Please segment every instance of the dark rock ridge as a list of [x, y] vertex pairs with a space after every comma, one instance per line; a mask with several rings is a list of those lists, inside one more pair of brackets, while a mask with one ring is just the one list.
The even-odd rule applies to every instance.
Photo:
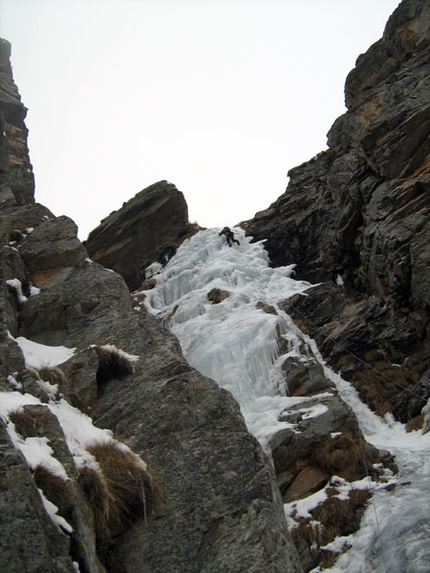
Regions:
[[331, 364], [356, 385], [365, 401], [380, 415], [393, 411], [396, 418], [413, 426], [420, 423], [420, 411], [430, 394], [429, 295], [430, 265], [430, 139], [430, 4], [425, 0], [404, 0], [389, 19], [382, 38], [361, 55], [346, 80], [345, 93], [347, 112], [335, 121], [328, 135], [329, 149], [289, 172], [290, 181], [286, 190], [270, 207], [242, 225], [257, 240], [265, 239], [273, 266], [297, 263], [296, 276], [321, 285], [310, 290], [307, 297], [299, 297], [285, 304], [285, 309], [316, 339], [323, 354]]
[[[178, 342], [149, 315], [134, 309], [125, 279], [88, 258], [86, 250], [76, 237], [77, 227], [68, 217], [56, 217], [46, 208], [33, 202], [32, 193], [21, 184], [29, 164], [26, 151], [12, 170], [17, 131], [7, 128], [2, 154], [9, 153], [2, 176], [10, 187], [1, 206], [0, 369], [0, 483], [0, 569], [9, 573], [45, 571], [89, 573], [147, 571], [153, 573], [271, 572], [298, 573], [302, 571], [294, 545], [289, 536], [279, 492], [272, 468], [257, 441], [248, 432], [238, 406], [231, 395], [190, 367], [182, 356]], [[67, 412], [85, 412], [99, 428], [108, 428], [121, 443], [103, 466], [96, 453], [103, 444], [91, 443], [85, 451], [93, 456], [91, 465], [79, 465], [59, 413], [68, 403]], [[28, 367], [15, 338], [19, 336], [44, 345], [76, 348], [72, 357], [58, 366]], [[0, 117], [18, 122], [22, 138], [26, 132], [21, 121], [25, 114], [13, 87], [6, 42], [1, 44]], [[33, 439], [47, 439], [54, 459], [62, 466], [67, 478], [46, 467], [33, 467], [15, 445]], [[175, 205], [183, 200], [171, 185], [163, 183], [145, 196], [155, 198], [152, 207], [162, 213], [164, 204]], [[151, 249], [169, 247], [190, 229], [181, 210], [172, 226], [169, 242], [151, 243]], [[42, 495], [57, 506], [61, 524], [50, 519], [42, 501]], [[131, 479], [138, 472], [134, 481], [146, 495], [132, 498]], [[10, 411], [5, 408], [11, 397], [26, 404]], [[152, 485], [148, 498], [141, 482], [142, 471]], [[141, 260], [133, 268], [133, 281], [139, 275]], [[149, 465], [144, 471], [140, 456]]]
[[165, 264], [184, 240], [199, 230], [198, 226], [190, 224], [188, 220], [188, 209], [183, 194], [172, 184], [166, 181], [160, 181], [143, 190], [117, 210], [112, 213], [94, 230], [90, 234], [85, 244], [87, 251], [93, 260], [121, 274], [131, 290], [137, 289], [145, 279], [145, 268], [155, 261]]
[[22, 102], [16, 86], [13, 81], [10, 60], [11, 46], [6, 40], [0, 39], [0, 204], [12, 202], [21, 205], [33, 201], [34, 191], [34, 177], [29, 159], [27, 141], [27, 129], [24, 123], [27, 111]]

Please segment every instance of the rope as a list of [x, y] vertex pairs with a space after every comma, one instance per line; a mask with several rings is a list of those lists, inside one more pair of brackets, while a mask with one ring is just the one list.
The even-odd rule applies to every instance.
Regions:
[[[377, 535], [379, 542], [381, 556], [384, 569], [385, 573], [388, 573], [388, 569], [386, 561], [384, 548], [378, 515], [374, 498], [373, 494], [371, 497], [371, 501], [375, 518], [376, 527]], [[361, 437], [359, 439], [360, 448], [365, 468], [365, 470], [369, 484], [369, 491], [371, 488], [372, 482], [369, 471]]]
[[329, 340], [346, 353], [353, 357], [369, 369], [375, 372], [379, 376], [383, 378], [396, 386], [401, 388], [410, 394], [422, 400], [425, 399], [424, 398], [412, 390], [401, 384], [383, 373], [377, 370], [370, 364], [361, 358], [345, 347], [333, 338], [324, 333], [322, 329], [318, 326], [308, 317], [298, 309], [299, 308], [294, 307], [294, 311], [298, 313], [303, 318], [308, 322], [318, 331], [325, 337], [325, 340]]
[[[329, 340], [344, 352], [350, 355], [367, 368], [373, 371], [382, 378], [421, 400], [424, 398], [420, 395], [381, 372], [377, 370], [370, 364], [345, 347], [336, 340], [328, 335], [307, 316], [302, 312], [298, 308], [294, 307], [294, 311], [296, 312], [315, 329], [322, 334], [325, 340]], [[376, 530], [383, 569], [385, 573], [389, 573], [379, 519], [375, 500], [373, 494], [371, 497], [371, 502], [375, 520]], [[359, 440], [360, 449], [370, 490], [372, 489], [372, 479], [370, 475], [363, 445], [363, 439], [360, 435]]]
[[[370, 364], [365, 361], [331, 337], [327, 335], [308, 317], [298, 309], [294, 308], [295, 311], [325, 337], [324, 340], [329, 340], [343, 351], [352, 356], [362, 364], [390, 382], [422, 400], [423, 397], [382, 373], [378, 371]], [[386, 560], [384, 547], [375, 499], [372, 494], [371, 500], [374, 516], [375, 518], [376, 530], [379, 543], [381, 558], [385, 573], [388, 573], [388, 568]], [[359, 440], [360, 449], [370, 490], [372, 485], [372, 480], [370, 475], [368, 466], [362, 441], [362, 436]]]

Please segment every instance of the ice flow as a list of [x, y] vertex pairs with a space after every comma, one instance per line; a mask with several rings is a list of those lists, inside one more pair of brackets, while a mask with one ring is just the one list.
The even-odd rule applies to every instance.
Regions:
[[[315, 343], [297, 330], [289, 317], [277, 307], [278, 302], [303, 291], [312, 285], [292, 279], [294, 266], [270, 269], [268, 257], [261, 242], [252, 243], [241, 229], [233, 229], [241, 245], [229, 247], [215, 228], [200, 232], [184, 243], [163, 270], [160, 265], [153, 265], [147, 272], [158, 272], [156, 288], [147, 291], [146, 305], [150, 312], [164, 319], [179, 340], [184, 354], [190, 364], [231, 392], [239, 403], [249, 429], [268, 451], [268, 440], [283, 425], [278, 420], [278, 414], [284, 407], [294, 404], [295, 398], [289, 397], [280, 366], [287, 354], [301, 355], [300, 348], [306, 343], [315, 357], [319, 355]], [[326, 376], [333, 380], [343, 398], [355, 412], [366, 440], [378, 448], [392, 451], [399, 469], [398, 485], [393, 492], [382, 488], [373, 492], [373, 502], [364, 515], [359, 532], [344, 539], [351, 548], [329, 569], [324, 569], [324, 573], [426, 573], [430, 573], [430, 461], [430, 433], [414, 432], [407, 434], [403, 425], [388, 418], [383, 420], [375, 415], [362, 403], [353, 387], [326, 367]], [[215, 288], [228, 292], [230, 296], [218, 304], [212, 304], [206, 295]], [[320, 573], [318, 568], [311, 573]]]
[[[147, 292], [146, 307], [153, 313], [165, 317], [171, 330], [179, 339], [184, 356], [192, 366], [232, 393], [240, 405], [249, 429], [262, 441], [268, 438], [267, 431], [270, 424], [280, 425], [276, 418], [288, 393], [280, 368], [280, 353], [298, 353], [299, 338], [294, 334], [288, 316], [277, 308], [277, 303], [310, 287], [310, 283], [293, 280], [294, 266], [271, 268], [262, 242], [252, 243], [242, 229], [233, 229], [241, 244], [229, 247], [224, 237], [220, 237], [216, 228], [200, 232], [184, 243], [157, 278], [157, 287]], [[215, 305], [207, 298], [211, 289], [219, 289], [229, 296]]]

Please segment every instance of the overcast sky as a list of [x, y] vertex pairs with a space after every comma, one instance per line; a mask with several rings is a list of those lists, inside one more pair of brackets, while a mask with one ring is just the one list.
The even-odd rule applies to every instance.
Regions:
[[233, 225], [268, 207], [287, 188], [287, 171], [326, 149], [326, 134], [336, 118], [344, 112], [344, 86], [346, 75], [354, 67], [356, 58], [381, 37], [387, 20], [398, 4], [398, 0], [0, 0], [0, 36], [11, 42], [14, 76], [28, 113], [30, 156], [36, 177], [36, 200], [45, 205], [56, 215], [69, 215], [78, 225], [81, 240], [106, 216], [144, 188], [164, 178], [172, 182], [185, 194], [191, 221], [209, 227]]

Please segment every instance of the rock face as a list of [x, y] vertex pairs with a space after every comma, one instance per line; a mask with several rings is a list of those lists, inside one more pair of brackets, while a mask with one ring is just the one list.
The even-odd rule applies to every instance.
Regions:
[[[4, 128], [0, 148], [0, 249], [0, 392], [1, 422], [0, 569], [12, 573], [26, 571], [144, 572], [159, 573], [272, 572], [299, 573], [329, 563], [333, 557], [315, 545], [316, 531], [321, 545], [357, 529], [369, 492], [354, 489], [347, 500], [336, 495], [338, 482], [360, 480], [365, 474], [363, 455], [373, 472], [392, 467], [390, 456], [364, 443], [354, 415], [342, 401], [310, 350], [304, 348], [308, 361], [289, 355], [281, 366], [291, 394], [299, 400], [280, 417], [292, 425], [272, 437], [273, 468], [250, 433], [232, 396], [189, 366], [182, 356], [177, 340], [137, 306], [129, 294], [145, 280], [144, 268], [155, 262], [163, 264], [185, 238], [198, 229], [189, 224], [183, 195], [171, 184], [162, 181], [143, 191], [102, 222], [83, 246], [76, 237], [76, 225], [67, 217], [56, 217], [33, 199], [33, 181], [26, 144], [25, 113], [11, 75], [8, 43], [0, 42], [0, 119]], [[428, 318], [429, 203], [428, 122], [430, 6], [422, 0], [405, 0], [389, 20], [383, 38], [358, 60], [346, 83], [347, 113], [336, 121], [329, 134], [329, 150], [291, 171], [289, 188], [274, 204], [243, 225], [257, 240], [264, 239], [274, 266], [297, 262], [297, 276], [321, 284], [282, 305], [316, 340], [328, 360], [356, 385], [365, 401], [381, 415], [391, 410], [400, 421], [419, 424], [419, 413], [430, 392]], [[92, 443], [85, 453], [98, 466], [80, 465], [58, 411], [67, 406], [70, 412], [84, 412], [98, 429], [111, 431], [118, 452], [105, 467], [96, 453], [102, 444]], [[45, 438], [68, 478], [56, 490], [17, 449], [25, 440]], [[19, 336], [46, 346], [74, 348], [73, 355], [55, 367], [29, 367], [18, 344]], [[329, 485], [327, 500], [313, 509], [311, 517], [296, 524], [293, 545], [287, 530], [282, 501], [290, 505]], [[148, 477], [137, 500], [130, 495], [131, 470]], [[213, 304], [221, 304], [230, 293], [216, 288], [206, 294]], [[58, 520], [49, 519], [45, 497], [58, 507]], [[22, 406], [11, 411], [3, 406], [12, 397]], [[315, 418], [306, 413], [317, 405], [323, 413]], [[275, 308], [262, 304], [264, 312], [277, 313]]]
[[430, 7], [425, 0], [404, 0], [388, 21], [383, 37], [361, 56], [346, 79], [345, 96], [348, 111], [335, 122], [328, 135], [329, 149], [289, 172], [290, 181], [286, 192], [266, 210], [241, 225], [257, 240], [265, 239], [273, 266], [297, 263], [296, 276], [322, 285], [309, 291], [308, 298], [299, 297], [285, 305], [285, 309], [317, 340], [322, 351], [331, 364], [356, 384], [362, 396], [373, 409], [381, 414], [391, 411], [402, 421], [417, 417], [429, 394], [428, 380], [430, 369], [428, 327], [429, 322], [430, 236], [430, 139], [430, 33], [429, 29]]
[[11, 46], [6, 40], [0, 39], [0, 200], [1, 204], [12, 202], [22, 205], [33, 201], [34, 191], [34, 179], [28, 154], [27, 137], [27, 129], [24, 123], [27, 111], [22, 102], [16, 86], [13, 81], [10, 60]]
[[85, 244], [87, 251], [93, 260], [121, 274], [131, 290], [137, 289], [146, 278], [144, 269], [155, 261], [165, 264], [183, 241], [197, 231], [198, 227], [188, 222], [188, 209], [183, 194], [172, 184], [166, 181], [161, 181], [140, 192], [119, 210], [112, 213], [94, 230], [90, 234]]
[[[268, 572], [301, 573], [296, 549], [289, 536], [279, 492], [271, 465], [256, 440], [249, 434], [237, 404], [231, 395], [190, 367], [182, 355], [177, 340], [147, 314], [133, 308], [129, 289], [121, 276], [90, 260], [76, 236], [76, 225], [67, 217], [54, 217], [49, 210], [35, 203], [20, 174], [27, 173], [28, 159], [26, 153], [12, 170], [16, 124], [1, 151], [9, 154], [1, 175], [9, 186], [0, 213], [1, 236], [0, 337], [0, 473], [1, 477], [0, 512], [0, 569], [9, 573], [45, 571], [61, 572], [116, 573], [143, 571], [154, 573]], [[134, 224], [121, 235], [122, 254], [132, 263], [130, 288], [138, 278], [143, 265], [162, 256], [190, 231], [180, 193], [168, 184], [161, 182], [129, 204], [145, 205], [146, 214], [170, 220], [170, 229], [144, 229], [144, 222], [128, 210], [124, 225]], [[26, 340], [43, 345], [37, 349], [67, 348], [73, 355], [58, 364], [27, 365], [18, 342]], [[0, 117], [21, 124], [25, 112], [18, 100], [0, 93]], [[26, 456], [33, 442], [48, 448], [52, 466], [37, 464]], [[126, 231], [149, 243], [145, 256], [138, 261], [133, 258]], [[105, 441], [77, 446], [80, 424], [85, 426], [84, 442], [97, 430]], [[1, 85], [15, 93], [7, 61], [2, 61]], [[64, 423], [63, 412], [79, 417], [75, 424]], [[2, 42], [2, 58], [9, 53]], [[94, 246], [100, 230], [89, 242]]]

